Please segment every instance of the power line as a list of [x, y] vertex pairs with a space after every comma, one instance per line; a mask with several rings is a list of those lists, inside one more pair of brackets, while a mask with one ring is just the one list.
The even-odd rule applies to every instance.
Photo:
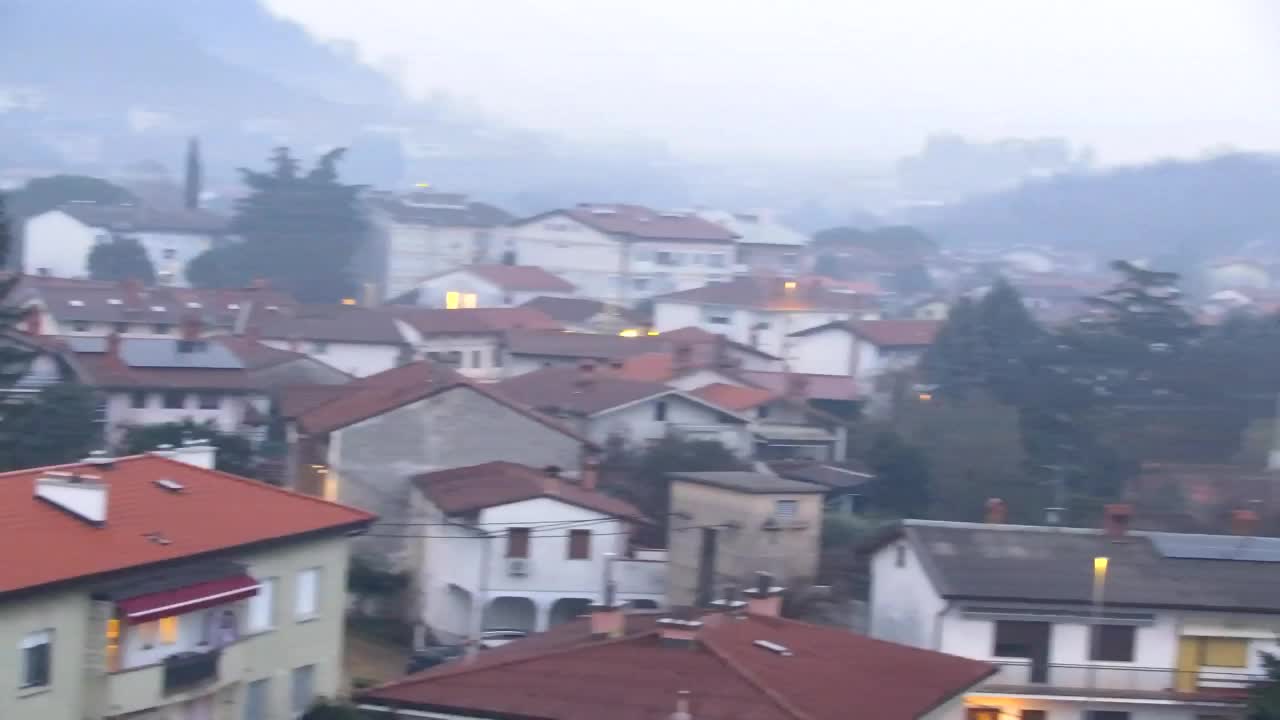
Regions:
[[[409, 538], [442, 539], [489, 539], [505, 537], [507, 533], [486, 533], [467, 535], [433, 535], [378, 533], [364, 533], [364, 537]], [[722, 524], [712, 524], [686, 527], [682, 528], [672, 528], [670, 532], [681, 532], [691, 530], [722, 527]], [[572, 535], [562, 533], [550, 534], [534, 534], [530, 533], [529, 538], [568, 538]], [[629, 531], [601, 533], [593, 533], [593, 537], [600, 537], [633, 534]]]

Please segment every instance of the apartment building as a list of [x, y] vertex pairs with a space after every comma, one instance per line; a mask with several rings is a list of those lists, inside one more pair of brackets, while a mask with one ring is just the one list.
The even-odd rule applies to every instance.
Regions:
[[145, 455], [5, 473], [0, 480], [0, 545], [25, 558], [0, 564], [0, 644], [7, 656], [0, 669], [7, 677], [0, 689], [0, 718], [51, 720], [266, 720], [299, 716], [316, 697], [336, 695], [340, 689], [349, 535], [366, 530], [374, 517], [354, 509], [294, 494], [265, 484], [154, 455]]
[[411, 290], [392, 299], [390, 303], [445, 309], [514, 307], [543, 296], [551, 298], [571, 298], [575, 291], [574, 286], [561, 278], [539, 267], [495, 264], [475, 264], [448, 270], [422, 280]]
[[1251, 511], [1236, 511], [1236, 535], [1200, 535], [1131, 531], [1129, 506], [1108, 505], [1104, 529], [1005, 525], [1003, 502], [992, 500], [986, 524], [908, 520], [883, 540], [872, 556], [871, 630], [874, 637], [984, 660], [998, 666], [1000, 671], [966, 695], [972, 720], [1200, 720], [1242, 717], [1249, 686], [1261, 676], [1261, 652], [1280, 652], [1280, 540], [1251, 536], [1257, 518]]
[[809, 272], [812, 266], [812, 259], [808, 251], [810, 240], [808, 236], [783, 224], [769, 211], [734, 212], [712, 209], [698, 209], [695, 215], [726, 228], [738, 236], [736, 254], [735, 269], [738, 273], [757, 274], [776, 274], [792, 276]]

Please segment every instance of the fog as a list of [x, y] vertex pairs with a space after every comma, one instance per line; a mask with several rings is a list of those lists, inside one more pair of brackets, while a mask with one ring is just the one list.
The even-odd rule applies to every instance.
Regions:
[[352, 42], [364, 60], [390, 71], [416, 96], [442, 93], [518, 126], [565, 131], [594, 139], [645, 138], [665, 141], [676, 151], [705, 155], [808, 156], [851, 155], [869, 160], [887, 160], [917, 148], [925, 135], [944, 129], [980, 139], [1061, 135], [1095, 148], [1104, 163], [1127, 163], [1165, 156], [1191, 156], [1222, 145], [1254, 149], [1280, 149], [1280, 9], [1264, 0], [975, 0], [970, 2], [774, 0], [512, 0], [499, 2], [268, 0], [269, 7], [325, 39]]

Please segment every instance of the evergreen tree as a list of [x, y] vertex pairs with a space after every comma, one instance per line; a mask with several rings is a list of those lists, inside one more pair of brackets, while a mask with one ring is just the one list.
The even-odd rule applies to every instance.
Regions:
[[962, 298], [953, 305], [947, 318], [923, 356], [920, 366], [923, 376], [928, 382], [939, 385], [942, 389], [942, 395], [960, 395], [985, 385], [987, 376], [985, 341], [978, 304], [969, 298]]
[[[23, 375], [31, 358], [31, 353], [24, 349], [8, 342], [0, 342], [0, 389], [9, 387]], [[16, 288], [21, 276], [16, 274], [6, 276], [0, 274], [0, 337], [14, 331], [25, 315], [24, 311], [5, 302]], [[0, 268], [8, 266], [14, 242], [6, 209], [6, 197], [0, 193]]]
[[10, 470], [59, 464], [80, 460], [101, 443], [100, 427], [95, 420], [97, 399], [91, 388], [75, 383], [58, 383], [44, 388], [31, 399], [7, 405], [0, 419], [0, 469]]
[[904, 441], [896, 432], [884, 431], [877, 435], [867, 455], [867, 461], [876, 476], [871, 486], [872, 502], [877, 510], [907, 518], [920, 518], [927, 514], [931, 497], [931, 476], [928, 460], [921, 449]]
[[1019, 292], [1003, 278], [998, 278], [978, 304], [980, 342], [985, 358], [986, 385], [996, 397], [1005, 402], [1017, 403], [1021, 394], [1027, 391], [1033, 369], [1033, 359], [1041, 350], [1047, 335], [1027, 310]]
[[1260, 653], [1266, 676], [1266, 680], [1255, 685], [1250, 692], [1248, 708], [1248, 720], [1280, 720], [1280, 658], [1268, 653]]
[[154, 284], [156, 275], [154, 267], [145, 249], [136, 237], [122, 235], [113, 235], [109, 241], [96, 244], [91, 251], [88, 260], [89, 275], [91, 279], [117, 282], [134, 278], [148, 286]]
[[184, 205], [189, 210], [199, 209], [203, 183], [201, 159], [198, 138], [189, 138], [185, 163], [184, 194]]
[[198, 424], [189, 419], [180, 422], [174, 422], [135, 426], [126, 431], [121, 450], [124, 454], [136, 454], [150, 451], [163, 444], [178, 446], [186, 440], [207, 440], [216, 450], [216, 469], [245, 477], [254, 477], [255, 459], [252, 447], [247, 439], [234, 433], [225, 433], [216, 429], [211, 422]]
[[191, 263], [187, 277], [195, 284], [207, 287], [241, 287], [259, 276], [306, 302], [334, 302], [353, 295], [352, 256], [367, 234], [367, 223], [357, 198], [362, 186], [340, 184], [336, 167], [344, 152], [340, 149], [324, 154], [310, 171], [302, 175], [299, 164], [286, 147], [275, 149], [268, 172], [241, 169], [242, 178], [251, 192], [239, 201], [231, 230], [244, 241], [210, 251]]
[[1178, 286], [1179, 277], [1176, 273], [1149, 270], [1123, 260], [1112, 262], [1112, 268], [1123, 276], [1115, 286], [1085, 301], [1093, 311], [1080, 319], [1081, 330], [1093, 334], [1105, 334], [1153, 345], [1175, 347], [1198, 336], [1199, 330], [1193, 318], [1181, 304], [1182, 293]]

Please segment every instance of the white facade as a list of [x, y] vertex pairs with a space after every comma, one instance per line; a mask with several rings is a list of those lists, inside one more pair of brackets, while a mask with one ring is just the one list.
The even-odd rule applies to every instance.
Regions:
[[493, 246], [496, 230], [492, 228], [458, 227], [396, 222], [384, 216], [375, 220], [385, 236], [384, 298], [394, 297], [412, 289], [425, 278], [465, 265], [497, 259], [493, 255]]
[[240, 430], [250, 407], [264, 416], [269, 413], [270, 401], [266, 394], [210, 390], [206, 391], [179, 389], [165, 391], [145, 389], [131, 390], [105, 390], [106, 438], [112, 442], [119, 441], [127, 429], [134, 426], [179, 422], [189, 419], [198, 424], [210, 422], [221, 432], [232, 433]]
[[765, 352], [795, 362], [792, 344], [796, 338], [788, 337], [793, 333], [832, 322], [856, 319], [870, 319], [876, 317], [876, 312], [857, 313], [850, 311], [828, 310], [780, 311], [719, 305], [707, 305], [677, 300], [660, 300], [654, 303], [654, 326], [660, 333], [691, 326], [725, 336], [734, 341], [754, 347]]
[[279, 339], [262, 339], [262, 344], [278, 349], [295, 351], [326, 364], [340, 371], [358, 378], [380, 373], [398, 366], [402, 357], [402, 346], [389, 344], [335, 342], [316, 340], [303, 340], [295, 341]]
[[718, 441], [733, 453], [742, 457], [749, 457], [753, 449], [752, 439], [745, 421], [725, 422], [725, 412], [675, 393], [671, 393], [647, 399], [593, 415], [582, 423], [581, 432], [598, 445], [603, 447], [616, 437], [629, 445], [642, 447], [648, 442], [658, 440], [670, 434], [677, 434], [689, 440]]
[[913, 367], [920, 359], [924, 352], [924, 348], [884, 348], [858, 336], [846, 327], [834, 326], [825, 330], [789, 338], [792, 352], [789, 357], [793, 371], [801, 373], [827, 375], [848, 375], [857, 378], [860, 385], [869, 390], [873, 388], [877, 379], [886, 374]]
[[[472, 525], [439, 526], [422, 542], [420, 596], [423, 622], [443, 641], [457, 641], [480, 629], [517, 629], [536, 632], [578, 616], [589, 603], [601, 603], [608, 555], [615, 555], [613, 572], [619, 599], [655, 608], [665, 603], [665, 561], [626, 559], [630, 523], [590, 509], [545, 497], [492, 506], [478, 512]], [[510, 528], [528, 528], [529, 536], [525, 557], [507, 557]], [[570, 530], [588, 533], [586, 558], [570, 558]], [[418, 496], [419, 516], [430, 522], [444, 522], [447, 518], [428, 501]]]
[[[879, 639], [990, 661], [1002, 670], [966, 696], [968, 707], [997, 708], [1015, 718], [1023, 709], [1046, 710], [1051, 720], [1087, 720], [1087, 709], [1128, 711], [1130, 720], [1194, 720], [1214, 716], [1215, 704], [1162, 698], [1177, 680], [1180, 640], [1187, 637], [1236, 638], [1247, 642], [1246, 668], [1200, 667], [1194, 670], [1202, 684], [1239, 688], [1242, 675], [1262, 673], [1259, 652], [1280, 652], [1280, 616], [1160, 610], [1147, 611], [1152, 619], [1134, 628], [1132, 662], [1091, 661], [1088, 653], [1089, 618], [1051, 618], [1048, 646], [1048, 682], [1040, 693], [1030, 681], [1030, 660], [997, 656], [995, 642], [996, 617], [941, 598], [909, 542], [900, 539], [876, 551], [871, 563], [870, 634]], [[1022, 603], [1027, 609], [1043, 616], [1049, 603]], [[1016, 608], [1020, 603], [1003, 602], [1000, 608]], [[1231, 718], [1230, 706], [1217, 708]], [[1091, 697], [1090, 687], [1101, 691]]]
[[156, 282], [160, 285], [173, 285], [185, 287], [189, 285], [186, 275], [186, 268], [192, 260], [213, 247], [214, 240], [211, 236], [199, 234], [164, 232], [137, 232], [130, 235], [137, 238], [147, 253], [156, 272]]
[[[87, 278], [89, 273], [88, 259], [94, 245], [112, 240], [112, 231], [90, 226], [60, 210], [51, 210], [26, 221], [24, 238], [23, 271], [28, 274], [70, 278]], [[209, 234], [148, 231], [128, 231], [127, 236], [136, 238], [146, 251], [157, 275], [157, 284], [187, 286], [185, 268], [191, 260], [213, 246], [214, 238]]]
[[543, 290], [516, 290], [503, 287], [463, 268], [459, 268], [424, 280], [418, 284], [418, 305], [433, 308], [448, 308], [451, 294], [460, 303], [459, 307], [514, 307], [540, 296], [559, 297], [572, 297], [575, 293]]

